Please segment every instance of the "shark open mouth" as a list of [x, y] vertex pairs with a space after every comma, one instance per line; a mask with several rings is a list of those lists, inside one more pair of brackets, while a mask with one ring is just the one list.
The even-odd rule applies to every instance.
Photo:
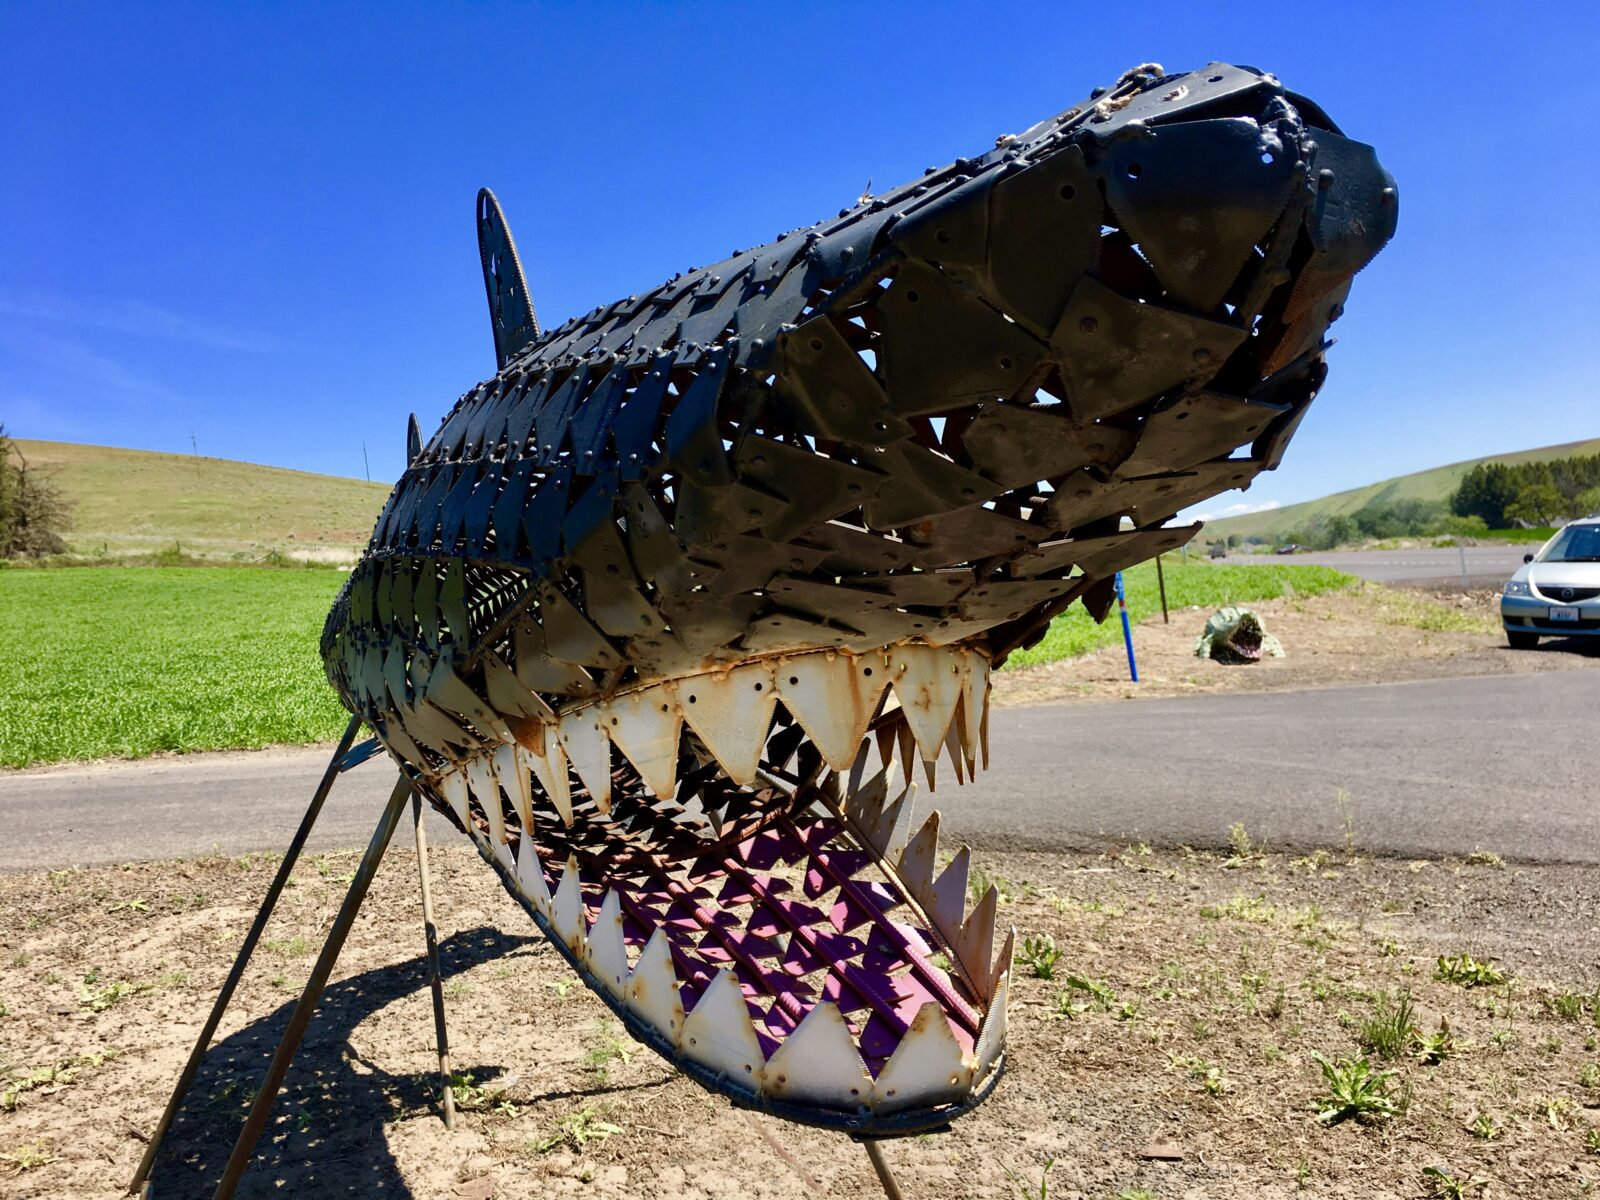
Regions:
[[988, 662], [971, 650], [905, 644], [867, 655], [825, 651], [779, 656], [655, 684], [564, 712], [558, 721], [518, 721], [514, 739], [474, 756], [430, 785], [572, 962], [640, 1039], [739, 1102], [818, 1125], [882, 1133], [940, 1125], [987, 1093], [1001, 1070], [1011, 937], [997, 945], [997, 897], [991, 890], [967, 913], [968, 851], [940, 863], [938, 814], [913, 812], [920, 782], [932, 787], [942, 758], [958, 780], [976, 770], [986, 737]]
[[989, 674], [1074, 602], [1103, 620], [1120, 570], [1186, 543], [1199, 526], [1169, 524], [1182, 509], [1273, 470], [1326, 378], [1326, 336], [1357, 274], [1393, 234], [1399, 198], [1373, 152], [1264, 72], [1215, 64], [1184, 76], [1141, 65], [1085, 103], [819, 222], [543, 331], [497, 201], [479, 195], [478, 235], [499, 370], [462, 397], [426, 445], [413, 419], [406, 468], [324, 629], [328, 678], [424, 795], [460, 825], [557, 947], [634, 1034], [713, 1091], [791, 1119], [876, 1137], [938, 1126], [981, 1101], [1003, 1070], [1012, 934], [997, 929], [993, 890], [968, 907], [968, 852], [940, 861], [938, 814], [913, 811], [940, 773], [961, 783], [985, 759]]

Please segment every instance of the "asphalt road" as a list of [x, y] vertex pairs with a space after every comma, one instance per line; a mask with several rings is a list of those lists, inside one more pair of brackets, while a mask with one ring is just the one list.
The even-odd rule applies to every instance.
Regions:
[[[1345, 824], [1335, 796], [1347, 791], [1355, 841], [1366, 852], [1416, 856], [1486, 850], [1529, 861], [1600, 863], [1600, 825], [1593, 798], [1600, 775], [1600, 672], [1572, 671], [1516, 676], [1463, 678], [1326, 690], [995, 710], [991, 721], [992, 769], [967, 787], [943, 786], [936, 795], [948, 830], [978, 847], [1065, 848], [1136, 837], [1164, 844], [1220, 845], [1235, 821], [1277, 846], [1341, 846]], [[285, 847], [326, 762], [327, 749], [304, 749], [0, 774], [0, 868], [84, 865]], [[365, 845], [392, 784], [391, 768], [382, 756], [348, 773], [335, 788], [311, 843], [314, 849]], [[459, 836], [436, 816], [429, 832], [441, 840]]]
[[[1258, 564], [1267, 561], [1298, 565], [1324, 565], [1370, 580], [1389, 583], [1459, 582], [1462, 576], [1462, 548], [1428, 548], [1384, 551], [1376, 550], [1297, 553], [1292, 556], [1250, 555], [1231, 555], [1221, 561], [1237, 564]], [[1464, 548], [1466, 572], [1471, 587], [1497, 586], [1511, 576], [1523, 563], [1524, 555], [1538, 550], [1537, 544], [1520, 545], [1492, 545]]]

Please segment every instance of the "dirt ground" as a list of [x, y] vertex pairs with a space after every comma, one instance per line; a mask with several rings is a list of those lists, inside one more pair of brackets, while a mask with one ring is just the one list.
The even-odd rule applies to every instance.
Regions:
[[[1008, 1075], [987, 1103], [948, 1132], [886, 1145], [907, 1198], [1046, 1196], [1129, 1200], [1312, 1196], [1348, 1198], [1427, 1196], [1425, 1167], [1488, 1184], [1490, 1197], [1572, 1197], [1600, 1184], [1600, 1058], [1595, 1001], [1600, 975], [1600, 872], [1473, 861], [1398, 862], [1360, 858], [1358, 844], [1297, 859], [1257, 854], [1241, 830], [1232, 857], [1127, 845], [1099, 855], [1000, 855], [985, 864], [1009, 899], [1003, 913], [1025, 936], [1049, 935], [1063, 953], [1044, 979], [1018, 961]], [[740, 1112], [700, 1091], [620, 1034], [620, 1025], [571, 976], [472, 851], [455, 844], [433, 852], [461, 1120], [452, 1134], [438, 1120], [414, 858], [396, 848], [384, 865], [296, 1064], [242, 1195], [454, 1197], [841, 1197], [877, 1195], [864, 1152], [844, 1139]], [[0, 876], [0, 1114], [0, 1195], [114, 1198], [129, 1179], [198, 1027], [276, 865], [261, 856]], [[302, 862], [174, 1132], [156, 1177], [158, 1197], [207, 1196], [357, 857], [349, 852]], [[1365, 1025], [1400, 993], [1415, 995], [1415, 1033], [1436, 1034], [1444, 1017], [1452, 1038], [1430, 1065], [1402, 1021], [1395, 1059], [1368, 1053], [1398, 1114], [1319, 1123], [1324, 1085], [1313, 1051], [1335, 1060], [1359, 1055]], [[1471, 987], [1436, 979], [1438, 955], [1492, 958], [1506, 981]]]
[[1584, 643], [1576, 639], [1547, 640], [1534, 651], [1512, 651], [1507, 645], [1498, 619], [1498, 592], [1406, 589], [1364, 584], [1311, 597], [1287, 597], [1250, 603], [1264, 625], [1282, 644], [1286, 655], [1247, 665], [1226, 665], [1194, 656], [1194, 646], [1211, 611], [1194, 608], [1172, 611], [1169, 625], [1156, 618], [1135, 626], [1134, 642], [1140, 682], [1132, 685], [1122, 642], [1088, 655], [1028, 669], [1000, 671], [993, 679], [998, 704], [1030, 704], [1079, 700], [1138, 699], [1217, 692], [1295, 690], [1446, 677], [1575, 669], [1600, 669], [1600, 642]]

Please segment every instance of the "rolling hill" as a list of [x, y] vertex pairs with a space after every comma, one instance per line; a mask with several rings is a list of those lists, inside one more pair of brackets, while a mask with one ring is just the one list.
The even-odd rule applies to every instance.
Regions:
[[115, 557], [149, 554], [172, 548], [176, 542], [185, 556], [240, 561], [258, 559], [273, 550], [299, 558], [335, 562], [352, 561], [366, 542], [389, 489], [389, 485], [220, 459], [62, 442], [16, 439], [16, 444], [32, 465], [49, 469], [73, 507], [73, 528], [66, 537], [72, 552]]
[[1272, 510], [1209, 521], [1200, 538], [1208, 541], [1220, 536], [1262, 537], [1272, 541], [1316, 518], [1352, 514], [1371, 504], [1385, 504], [1404, 499], [1444, 502], [1454, 492], [1463, 476], [1475, 465], [1486, 462], [1522, 463], [1574, 456], [1600, 454], [1600, 438], [1488, 456], [1429, 469]]

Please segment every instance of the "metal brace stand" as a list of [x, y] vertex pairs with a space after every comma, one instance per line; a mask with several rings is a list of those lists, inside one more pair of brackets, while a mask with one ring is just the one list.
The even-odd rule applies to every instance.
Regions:
[[[409, 781], [402, 775], [395, 786], [262, 1083], [214, 1194], [216, 1200], [230, 1200], [246, 1167], [337, 958], [402, 815], [408, 797], [416, 799]], [[352, 719], [338, 745], [207, 1019], [127, 1191], [154, 1196], [150, 1175], [173, 1118], [194, 1079], [217, 1028], [337, 776], [378, 753], [376, 740], [351, 748], [361, 721]], [[439, 1056], [443, 1078], [446, 1127], [453, 1127], [453, 1096], [450, 1091], [436, 931], [433, 924], [420, 801], [415, 805], [417, 841]]]
[[881, 1185], [888, 1200], [903, 1200], [902, 1194], [879, 1144], [876, 1140], [863, 1139], [863, 1144]]

